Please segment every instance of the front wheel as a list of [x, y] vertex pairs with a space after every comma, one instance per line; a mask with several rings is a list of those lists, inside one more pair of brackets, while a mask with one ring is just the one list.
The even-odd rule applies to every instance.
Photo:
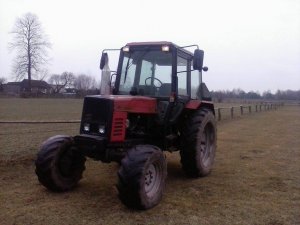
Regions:
[[43, 143], [35, 161], [36, 169], [36, 173], [41, 184], [42, 184], [50, 190], [60, 192], [69, 190], [76, 186], [79, 181], [82, 177], [82, 174], [85, 168], [85, 157], [78, 152], [74, 145], [72, 137], [62, 135], [58, 135], [48, 139]]
[[119, 193], [119, 197], [122, 202], [127, 206], [131, 208], [140, 209], [147, 209], [151, 208], [155, 206], [161, 201], [163, 193], [165, 186], [165, 181], [167, 173], [167, 167], [165, 157], [160, 149], [154, 146], [148, 145], [137, 145], [128, 151], [127, 155], [124, 158], [121, 163], [121, 167], [118, 173], [119, 180], [117, 186]]

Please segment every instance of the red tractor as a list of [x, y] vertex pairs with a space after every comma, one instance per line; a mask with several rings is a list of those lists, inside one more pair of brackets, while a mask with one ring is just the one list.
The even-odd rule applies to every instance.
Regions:
[[[62, 135], [58, 135], [50, 138], [43, 143], [36, 159], [36, 173], [41, 184], [53, 191], [62, 192], [74, 188], [82, 177], [85, 166], [86, 156], [107, 163], [114, 161], [120, 164], [117, 187], [120, 199], [126, 206], [137, 209], [148, 209], [153, 207], [161, 201], [164, 190], [167, 173], [167, 167], [166, 158], [162, 151], [180, 151], [182, 168], [188, 177], [199, 177], [208, 175], [212, 168], [216, 150], [216, 127], [214, 107], [209, 90], [202, 81], [202, 70], [207, 72], [207, 67], [203, 67], [204, 52], [195, 45], [180, 47], [170, 42], [143, 42], [139, 43], [129, 43], [121, 49], [117, 71], [110, 77], [115, 79], [111, 88], [112, 94], [91, 96], [85, 97], [83, 108], [79, 135], [73, 137]], [[105, 49], [102, 54], [100, 68], [104, 68], [109, 60]], [[195, 47], [194, 54], [185, 49]]]

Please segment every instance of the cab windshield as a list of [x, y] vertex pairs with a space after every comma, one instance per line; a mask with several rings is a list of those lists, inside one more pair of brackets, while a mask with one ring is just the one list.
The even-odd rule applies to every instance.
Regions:
[[122, 66], [119, 88], [119, 94], [143, 95], [146, 96], [169, 96], [171, 91], [172, 58], [172, 54], [169, 52], [164, 52], [157, 50], [145, 50], [139, 51], [124, 52], [124, 56]]

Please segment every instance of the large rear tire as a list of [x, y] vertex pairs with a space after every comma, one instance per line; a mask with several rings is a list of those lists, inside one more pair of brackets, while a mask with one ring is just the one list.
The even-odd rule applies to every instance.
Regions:
[[41, 184], [42, 184], [50, 190], [58, 192], [67, 191], [75, 187], [79, 181], [82, 177], [82, 174], [85, 169], [85, 157], [78, 152], [74, 145], [73, 138], [69, 136], [58, 135], [50, 138], [43, 143], [38, 154], [35, 162], [36, 168], [36, 173]]
[[216, 127], [216, 123], [215, 118], [212, 112], [208, 109], [204, 108], [205, 109], [200, 109], [195, 112], [189, 117], [184, 126], [182, 133], [182, 143], [180, 152], [181, 158], [182, 167], [186, 174], [191, 177], [198, 177], [205, 176], [209, 174], [212, 168], [214, 161], [216, 149], [217, 134]]
[[155, 206], [161, 201], [165, 186], [165, 181], [167, 173], [167, 167], [165, 157], [161, 150], [155, 146], [147, 145], [137, 145], [128, 151], [127, 154], [121, 162], [121, 167], [118, 173], [119, 180], [117, 186], [119, 193], [119, 197], [122, 202], [127, 206], [131, 208], [138, 209], [147, 209], [151, 208]]

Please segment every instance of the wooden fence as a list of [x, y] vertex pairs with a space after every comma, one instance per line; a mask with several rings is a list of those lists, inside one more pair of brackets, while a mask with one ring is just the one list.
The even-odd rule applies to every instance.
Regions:
[[224, 119], [233, 119], [233, 118], [242, 116], [246, 114], [250, 114], [265, 111], [276, 110], [284, 105], [283, 103], [262, 103], [264, 104], [244, 105], [228, 107], [221, 107], [215, 108], [216, 116], [217, 120], [220, 121]]

